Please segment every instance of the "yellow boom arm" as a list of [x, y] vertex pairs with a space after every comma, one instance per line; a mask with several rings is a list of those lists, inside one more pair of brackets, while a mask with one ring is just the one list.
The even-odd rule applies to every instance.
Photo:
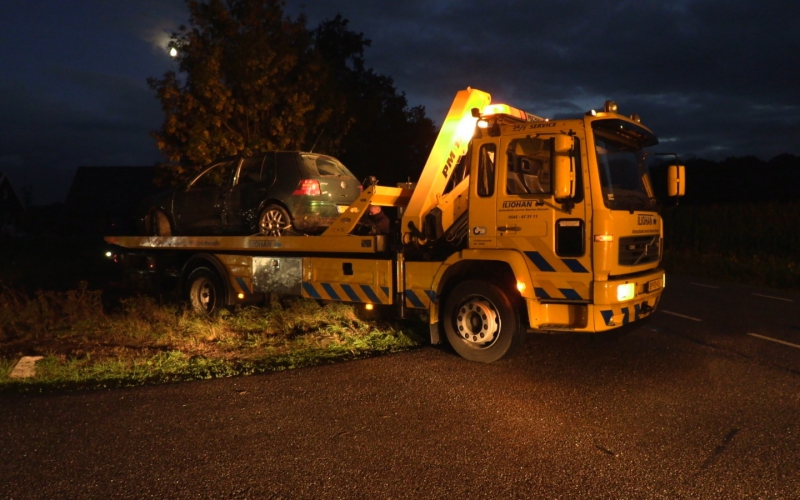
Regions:
[[447, 115], [403, 216], [402, 225], [403, 241], [413, 241], [417, 239], [417, 233], [422, 231], [424, 218], [439, 202], [441, 196], [459, 160], [467, 151], [469, 143], [473, 136], [477, 119], [472, 116], [472, 108], [483, 110], [491, 101], [490, 94], [476, 89], [468, 88], [458, 92]]

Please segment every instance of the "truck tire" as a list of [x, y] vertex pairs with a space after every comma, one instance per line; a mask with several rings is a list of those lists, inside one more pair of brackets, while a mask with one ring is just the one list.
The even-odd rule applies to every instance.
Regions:
[[201, 314], [212, 315], [218, 313], [225, 303], [225, 290], [222, 282], [218, 274], [213, 270], [206, 267], [198, 267], [191, 271], [186, 281], [186, 299], [191, 309], [195, 312]]
[[450, 344], [456, 352], [467, 360], [490, 363], [512, 354], [519, 350], [523, 339], [523, 331], [519, 308], [502, 288], [482, 280], [467, 280], [457, 285], [448, 295], [445, 301], [442, 320], [446, 336]]

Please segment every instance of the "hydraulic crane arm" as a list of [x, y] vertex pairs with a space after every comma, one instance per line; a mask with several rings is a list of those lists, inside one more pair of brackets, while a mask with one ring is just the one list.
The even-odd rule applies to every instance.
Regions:
[[407, 207], [403, 215], [402, 225], [403, 241], [420, 241], [425, 216], [438, 204], [452, 174], [461, 157], [466, 153], [475, 130], [477, 118], [472, 115], [472, 109], [483, 110], [491, 101], [490, 94], [476, 89], [468, 88], [458, 92], [447, 115]]

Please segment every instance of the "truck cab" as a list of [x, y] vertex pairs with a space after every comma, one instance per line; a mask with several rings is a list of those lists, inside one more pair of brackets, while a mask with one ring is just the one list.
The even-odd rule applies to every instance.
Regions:
[[551, 330], [606, 330], [646, 316], [654, 309], [664, 280], [661, 267], [662, 224], [646, 161], [646, 148], [658, 144], [655, 135], [635, 118], [618, 115], [609, 104], [609, 110], [587, 113], [583, 118], [566, 120], [520, 120], [503, 113], [483, 118], [486, 130], [473, 140], [470, 160], [469, 249], [513, 249], [525, 256], [531, 279], [519, 281], [527, 304], [529, 324], [532, 328]]

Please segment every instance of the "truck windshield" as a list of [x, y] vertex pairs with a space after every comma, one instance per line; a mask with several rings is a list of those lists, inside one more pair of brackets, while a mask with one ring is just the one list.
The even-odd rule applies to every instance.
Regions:
[[645, 155], [643, 148], [657, 143], [655, 136], [646, 129], [621, 120], [603, 120], [593, 122], [596, 155], [600, 176], [603, 201], [606, 207], [612, 210], [657, 210], [657, 202], [653, 191]]

